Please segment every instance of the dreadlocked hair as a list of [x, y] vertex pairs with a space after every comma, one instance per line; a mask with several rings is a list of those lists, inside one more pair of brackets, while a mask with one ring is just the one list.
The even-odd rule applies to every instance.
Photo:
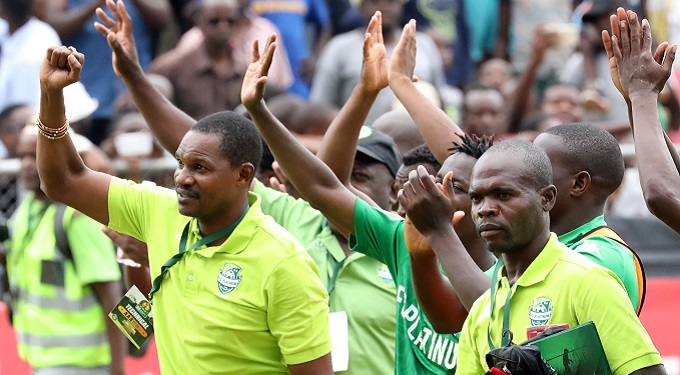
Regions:
[[484, 135], [480, 136], [463, 134], [458, 136], [463, 140], [459, 143], [457, 142], [453, 142], [454, 146], [448, 149], [451, 153], [464, 153], [478, 160], [493, 144], [494, 140], [494, 135]]

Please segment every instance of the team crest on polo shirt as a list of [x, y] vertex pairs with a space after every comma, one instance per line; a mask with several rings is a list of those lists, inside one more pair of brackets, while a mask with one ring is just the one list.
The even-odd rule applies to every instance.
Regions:
[[393, 284], [394, 282], [393, 278], [390, 272], [388, 267], [384, 264], [380, 264], [378, 267], [377, 272], [378, 276], [381, 280], [382, 281], [387, 284]]
[[217, 278], [218, 287], [221, 293], [226, 294], [232, 292], [240, 283], [242, 278], [241, 273], [242, 269], [235, 264], [231, 263], [226, 263], [223, 267], [219, 272]]
[[546, 325], [549, 321], [553, 313], [553, 309], [552, 300], [548, 298], [544, 297], [535, 298], [532, 304], [529, 308], [529, 315], [532, 326]]

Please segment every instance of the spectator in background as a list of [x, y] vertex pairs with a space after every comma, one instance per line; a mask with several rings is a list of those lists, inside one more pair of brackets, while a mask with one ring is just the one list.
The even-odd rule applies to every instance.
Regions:
[[[164, 76], [150, 73], [145, 75], [151, 84], [166, 98], [171, 102], [174, 102], [174, 88], [170, 80]], [[120, 114], [130, 112], [137, 112], [138, 108], [128, 90], [126, 90], [117, 98], [114, 107], [116, 113]]]
[[[562, 24], [570, 22], [574, 0], [501, 0], [499, 9], [498, 32], [494, 49], [494, 57], [507, 59], [511, 62], [514, 74], [522, 74], [528, 65], [532, 50], [532, 38], [535, 27], [541, 24]], [[540, 98], [544, 86], [556, 81], [564, 63], [571, 51], [563, 51], [553, 50], [546, 57], [537, 74], [538, 93]]]
[[[328, 102], [338, 107], [342, 107], [360, 80], [362, 50], [355, 47], [362, 45], [365, 37], [364, 29], [357, 29], [352, 31], [333, 37], [325, 47], [319, 59], [310, 96], [310, 101], [317, 102], [321, 101]], [[377, 10], [382, 12], [384, 43], [389, 57], [397, 43], [400, 30], [399, 23], [403, 12], [404, 4], [402, 0], [362, 0], [359, 7], [363, 16], [368, 20]], [[423, 33], [417, 32], [417, 38], [418, 50], [416, 60], [415, 74], [422, 80], [431, 83], [438, 89], [445, 84], [445, 79], [441, 59], [436, 46], [430, 37]], [[390, 110], [395, 97], [390, 88], [381, 91], [377, 98], [366, 119], [366, 123], [371, 124], [381, 115]]]
[[[250, 62], [251, 44], [253, 40], [266, 40], [272, 33], [281, 34], [277, 26], [267, 19], [259, 16], [250, 9], [248, 0], [236, 0], [239, 8], [239, 14], [229, 41], [228, 47], [232, 49], [236, 67], [246, 66]], [[277, 92], [284, 91], [292, 86], [294, 77], [283, 42], [280, 42], [283, 54], [275, 56], [272, 66], [274, 74], [270, 82]], [[196, 46], [204, 43], [205, 38], [203, 30], [197, 25], [182, 35], [174, 49], [176, 54], [180, 54], [180, 51], [195, 53]], [[196, 23], [203, 4], [203, 0], [195, 0], [189, 5], [187, 13]]]
[[[238, 31], [237, 27], [241, 13], [237, 0], [204, 0], [198, 4], [194, 17], [195, 23], [203, 35], [203, 39], [187, 48], [176, 48], [154, 59], [149, 72], [163, 75], [173, 83], [176, 105], [193, 118], [197, 119], [222, 110], [232, 110], [240, 105], [239, 95], [243, 74], [249, 62], [237, 58], [236, 52], [230, 43]], [[136, 30], [141, 24], [132, 20]]]
[[464, 0], [465, 8], [465, 16], [468, 24], [470, 35], [470, 57], [473, 63], [478, 64], [493, 55], [496, 38], [498, 32], [499, 2], [495, 1]]
[[[5, 108], [0, 114], [0, 159], [12, 159], [17, 158], [17, 148], [20, 135], [24, 127], [32, 117], [36, 110], [27, 105], [17, 104]], [[16, 175], [7, 175], [5, 176], [0, 176], [0, 222], [5, 222], [14, 212], [19, 201], [20, 187]]]
[[[309, 99], [310, 89], [310, 83], [313, 78], [318, 58], [323, 48], [331, 37], [332, 31], [327, 3], [323, 0], [251, 0], [250, 7], [255, 13], [273, 22], [281, 32], [278, 44], [282, 43], [285, 48], [279, 48], [279, 52], [283, 58], [286, 52], [293, 74], [293, 83], [288, 92], [299, 96], [305, 100]], [[308, 41], [310, 25], [313, 30], [311, 34], [313, 39]], [[277, 70], [273, 70], [271, 79], [276, 79]], [[244, 45], [250, 46], [251, 37]]]
[[442, 36], [446, 46], [453, 58], [452, 63], [444, 64], [445, 75], [447, 84], [461, 89], [474, 80], [475, 70], [470, 57], [470, 29], [465, 8], [466, 4], [465, 0], [449, 0], [441, 1], [417, 0], [408, 0], [405, 6], [401, 24], [405, 24], [411, 19], [415, 19], [420, 30], [433, 29]]
[[23, 104], [37, 111], [38, 103], [39, 81], [36, 77], [39, 71], [40, 63], [44, 56], [44, 52], [47, 47], [61, 44], [59, 37], [55, 31], [47, 24], [37, 19], [33, 15], [34, 0], [0, 0], [0, 110], [12, 105]]
[[139, 168], [144, 161], [152, 160], [169, 159], [174, 161], [174, 157], [163, 149], [151, 132], [142, 115], [137, 112], [131, 112], [119, 116], [113, 123], [112, 133], [102, 142], [101, 147], [110, 159], [126, 161], [127, 170], [117, 176], [140, 183], [144, 181], [151, 181], [157, 185], [170, 188], [174, 185], [171, 171], [143, 171]]
[[[105, 5], [105, 0], [35, 0], [35, 11], [37, 16], [52, 26], [57, 32], [65, 45], [73, 46], [88, 56], [88, 65], [93, 66], [110, 66], [112, 56], [105, 43], [92, 24], [97, 18], [94, 10]], [[98, 145], [107, 135], [109, 123], [114, 114], [114, 102], [124, 89], [123, 85], [111, 69], [90, 69], [85, 71], [81, 80], [90, 94], [100, 103], [92, 118], [92, 124], [86, 129], [81, 129], [82, 134]], [[135, 37], [139, 58], [143, 68], [147, 69], [153, 57], [154, 51], [154, 41], [157, 34], [171, 19], [172, 13], [168, 0], [128, 0], [125, 4], [134, 23], [139, 26], [135, 28]], [[111, 15], [110, 11], [104, 7], [104, 11]]]
[[0, 159], [9, 159], [16, 158], [17, 155], [16, 150], [18, 144], [18, 140], [22, 130], [31, 116], [35, 113], [35, 110], [28, 105], [24, 104], [16, 104], [4, 108], [0, 113]]
[[499, 138], [508, 132], [507, 113], [503, 95], [496, 89], [478, 86], [470, 89], [465, 93], [462, 121], [462, 127], [467, 134], [472, 134], [480, 136], [485, 135], [494, 135]]
[[380, 130], [392, 138], [395, 142], [402, 155], [404, 155], [417, 146], [424, 144], [424, 141], [413, 119], [404, 108], [392, 110], [382, 115], [373, 123], [373, 127]]
[[583, 116], [583, 109], [581, 105], [581, 92], [577, 87], [566, 84], [559, 84], [550, 87], [546, 90], [542, 101], [541, 112], [548, 116], [554, 117], [562, 123], [572, 123], [581, 121]]
[[497, 58], [492, 58], [482, 63], [479, 68], [477, 80], [479, 84], [501, 90], [506, 86], [513, 81], [513, 76], [512, 67], [510, 63], [503, 59]]
[[609, 60], [601, 45], [601, 31], [608, 28], [610, 15], [616, 12], [617, 7], [628, 7], [628, 0], [594, 0], [591, 7], [583, 14], [583, 23], [581, 33], [581, 39], [578, 49], [564, 64], [560, 77], [560, 81], [578, 87], [582, 92], [584, 112], [583, 116], [586, 121], [604, 121], [622, 123], [626, 124], [628, 117], [627, 112], [622, 110], [626, 105], [625, 101], [609, 78]]
[[[12, 232], [7, 258], [7, 268], [13, 297], [13, 324], [16, 331], [20, 355], [31, 367], [34, 374], [88, 374], [97, 375], [124, 374], [124, 361], [127, 348], [127, 340], [108, 316], [121, 297], [120, 273], [111, 242], [101, 231], [101, 225], [88, 217], [70, 208], [50, 200], [40, 188], [36, 159], [38, 128], [34, 125], [27, 125], [19, 140], [18, 155], [21, 159], [21, 179], [28, 192], [9, 224]], [[55, 226], [55, 220], [62, 220], [62, 227]]]

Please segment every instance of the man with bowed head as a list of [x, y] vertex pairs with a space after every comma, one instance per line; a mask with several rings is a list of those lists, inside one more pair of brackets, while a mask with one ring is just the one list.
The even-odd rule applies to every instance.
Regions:
[[41, 105], [37, 153], [38, 167], [43, 189], [50, 198], [75, 208], [110, 228], [147, 242], [153, 287], [154, 322], [161, 372], [187, 374], [191, 373], [212, 374], [235, 373], [245, 369], [252, 373], [331, 374], [327, 295], [319, 279], [317, 268], [295, 239], [260, 210], [260, 197], [247, 191], [261, 156], [261, 138], [251, 122], [232, 112], [220, 112], [199, 120], [183, 138], [176, 152], [177, 166], [174, 176], [176, 190], [137, 184], [86, 168], [72, 145], [64, 113], [63, 88], [79, 80], [84, 56], [73, 49], [49, 48], [41, 67]]
[[[549, 157], [533, 143], [517, 139], [512, 139], [493, 145], [475, 164], [470, 182], [469, 195], [472, 202], [471, 214], [479, 233], [491, 251], [502, 255], [494, 271], [497, 284], [492, 289], [494, 293], [487, 291], [473, 304], [462, 330], [458, 355], [458, 374], [481, 374], [487, 371], [485, 357], [491, 348], [490, 342], [500, 348], [505, 315], [501, 310], [509, 309], [508, 326], [518, 343], [526, 340], [526, 329], [533, 326], [530, 307], [538, 301], [550, 301], [552, 308], [548, 324], [568, 324], [571, 328], [592, 320], [596, 325], [610, 366], [615, 374], [665, 374], [660, 356], [637, 317], [621, 283], [612, 271], [599, 266], [558, 242], [556, 235], [550, 233], [549, 212], [555, 204], [557, 191], [552, 182], [552, 170]], [[437, 187], [425, 170], [420, 168], [403, 188], [399, 198], [404, 206], [412, 206], [409, 201]], [[447, 197], [440, 196], [441, 205], [453, 210], [452, 204]], [[489, 304], [493, 310], [489, 316]]]

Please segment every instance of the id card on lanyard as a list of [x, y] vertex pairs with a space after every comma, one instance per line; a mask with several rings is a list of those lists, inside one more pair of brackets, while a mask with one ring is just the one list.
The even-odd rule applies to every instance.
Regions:
[[153, 331], [153, 314], [151, 301], [154, 293], [160, 289], [163, 280], [171, 267], [178, 263], [185, 254], [217, 240], [228, 236], [232, 233], [245, 216], [250, 206], [247, 204], [241, 216], [234, 222], [227, 227], [217, 232], [202, 238], [187, 249], [187, 243], [190, 224], [194, 219], [190, 220], [185, 226], [183, 230], [179, 245], [179, 252], [169, 259], [161, 268], [161, 274], [154, 279], [148, 301], [135, 285], [127, 292], [123, 298], [109, 314], [109, 316], [130, 341], [138, 348], [148, 339]]

